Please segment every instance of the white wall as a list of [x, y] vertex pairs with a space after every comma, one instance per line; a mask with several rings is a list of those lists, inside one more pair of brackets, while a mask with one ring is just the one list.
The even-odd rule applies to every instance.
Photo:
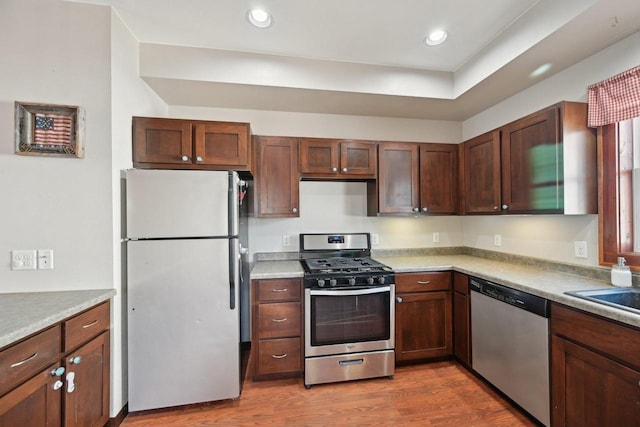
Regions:
[[[0, 195], [2, 202], [0, 213], [0, 292], [45, 291], [102, 288], [113, 288], [113, 216], [111, 194], [111, 137], [109, 12], [107, 8], [62, 2], [58, 0], [3, 0], [0, 5], [0, 127]], [[24, 156], [14, 154], [14, 101], [82, 106], [86, 112], [85, 159]], [[44, 249], [54, 250], [54, 270], [11, 271], [10, 252], [14, 249]]]
[[[463, 221], [465, 246], [518, 254], [580, 265], [598, 266], [598, 224], [597, 215], [587, 215], [569, 216], [547, 215], [549, 216], [464, 216]], [[463, 124], [463, 135], [466, 140], [562, 100], [587, 102], [587, 86], [638, 65], [640, 58], [640, 33], [637, 33], [596, 54], [467, 120]], [[588, 246], [588, 259], [576, 258], [574, 254], [574, 241], [586, 241]], [[503, 246], [497, 247], [493, 244], [493, 234], [501, 234]]]
[[139, 57], [138, 50], [138, 42], [116, 14], [111, 12], [111, 104], [113, 145], [111, 174], [113, 227], [112, 233], [113, 249], [113, 285], [117, 292], [112, 304], [111, 365], [111, 385], [110, 416], [115, 416], [128, 400], [127, 393], [126, 316], [126, 284], [122, 279], [122, 244], [119, 243], [121, 238], [121, 169], [132, 168], [132, 146], [131, 117], [135, 115], [148, 116], [166, 116], [168, 107], [139, 77], [138, 68]]

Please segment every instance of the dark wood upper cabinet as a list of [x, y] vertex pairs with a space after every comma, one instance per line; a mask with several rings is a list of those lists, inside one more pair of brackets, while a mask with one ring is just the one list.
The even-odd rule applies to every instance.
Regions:
[[378, 144], [378, 181], [368, 183], [368, 215], [385, 214], [410, 214], [419, 212], [419, 151], [417, 143], [386, 142]]
[[216, 122], [158, 118], [133, 117], [133, 163], [136, 168], [197, 169], [250, 171], [251, 163], [250, 136], [250, 127], [248, 123]]
[[485, 214], [508, 213], [520, 214], [539, 213], [588, 214], [597, 213], [597, 180], [595, 131], [586, 127], [586, 103], [561, 102], [465, 142], [463, 148], [464, 213], [471, 214], [478, 213]]
[[332, 178], [343, 179], [376, 179], [377, 159], [376, 143], [364, 141], [343, 140], [316, 138], [301, 138], [299, 144], [300, 154], [300, 171], [303, 178], [317, 178], [328, 179]]
[[500, 189], [500, 131], [496, 130], [476, 137], [464, 143], [464, 185], [465, 189], [464, 200], [464, 213], [499, 213], [501, 204]]
[[380, 142], [378, 146], [378, 182], [368, 184], [368, 215], [385, 214], [456, 214], [458, 210], [458, 145], [450, 144]]
[[253, 212], [256, 217], [299, 217], [299, 186], [300, 176], [298, 166], [298, 139], [287, 137], [263, 136], [253, 136], [253, 147], [255, 160], [254, 169], [254, 203]]
[[420, 209], [422, 213], [435, 214], [457, 214], [459, 196], [458, 189], [458, 146], [451, 144], [419, 144], [420, 182]]

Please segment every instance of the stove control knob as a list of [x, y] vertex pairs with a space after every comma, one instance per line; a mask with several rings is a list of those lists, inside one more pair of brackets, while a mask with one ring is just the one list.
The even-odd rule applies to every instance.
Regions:
[[374, 278], [372, 277], [368, 277], [367, 280], [367, 284], [369, 285], [373, 285], [374, 283]]
[[323, 279], [318, 279], [317, 281], [317, 285], [320, 287], [324, 287], [325, 285], [325, 280]]
[[351, 286], [355, 285], [356, 281], [356, 279], [352, 277], [348, 279], [348, 284]]
[[378, 279], [378, 283], [380, 284], [384, 284], [385, 282], [385, 276], [379, 276]]
[[329, 281], [330, 286], [335, 287], [337, 283], [337, 280], [335, 279], [330, 279], [330, 283]]

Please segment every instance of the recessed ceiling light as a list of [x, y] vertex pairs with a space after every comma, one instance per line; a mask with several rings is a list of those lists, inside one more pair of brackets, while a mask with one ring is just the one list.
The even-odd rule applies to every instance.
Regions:
[[247, 12], [247, 16], [250, 22], [255, 26], [259, 28], [265, 28], [269, 27], [272, 23], [272, 18], [270, 14], [266, 11], [262, 9], [252, 9]]
[[447, 38], [447, 33], [443, 30], [437, 30], [432, 32], [426, 37], [425, 42], [428, 45], [433, 46], [438, 45], [444, 42]]

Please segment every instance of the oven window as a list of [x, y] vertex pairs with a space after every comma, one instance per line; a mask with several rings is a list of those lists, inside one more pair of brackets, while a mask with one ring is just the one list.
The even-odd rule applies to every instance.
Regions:
[[333, 296], [311, 295], [311, 345], [316, 346], [347, 343], [386, 340], [390, 339], [390, 291], [386, 291], [378, 293], [359, 295]]

